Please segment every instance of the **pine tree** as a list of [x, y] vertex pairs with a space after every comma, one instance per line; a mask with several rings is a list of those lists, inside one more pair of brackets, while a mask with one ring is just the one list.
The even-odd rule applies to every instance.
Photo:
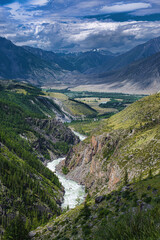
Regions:
[[4, 240], [29, 240], [28, 232], [26, 228], [25, 229], [25, 224], [21, 216], [17, 216], [14, 220], [10, 222], [10, 223], [6, 229], [4, 236]]
[[126, 169], [125, 169], [124, 182], [125, 185], [129, 184], [128, 183], [128, 173]]

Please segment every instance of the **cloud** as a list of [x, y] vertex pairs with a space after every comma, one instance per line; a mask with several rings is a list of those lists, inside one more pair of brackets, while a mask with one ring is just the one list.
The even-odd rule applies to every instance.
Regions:
[[130, 22], [108, 22], [93, 20], [92, 21], [86, 20], [81, 20], [73, 19], [75, 20], [64, 19], [67, 21], [54, 21], [48, 18], [44, 19], [38, 19], [33, 22], [29, 22], [26, 24], [17, 25], [16, 30], [14, 26], [15, 25], [5, 26], [6, 31], [0, 31], [0, 35], [2, 35], [9, 38], [19, 45], [28, 45], [54, 51], [63, 50], [68, 49], [68, 51], [85, 51], [89, 50], [93, 48], [97, 48], [110, 50], [114, 52], [122, 52], [127, 50], [150, 39], [160, 35], [159, 22], [138, 22], [134, 21]]
[[84, 9], [89, 8], [90, 9], [94, 7], [100, 6], [103, 2], [101, 1], [87, 1], [89, 2], [84, 1], [86, 2], [81, 2], [74, 6], [78, 9]]
[[30, 0], [28, 4], [36, 6], [42, 6], [46, 5], [49, 1], [50, 0], [31, 0], [31, 2]]
[[126, 4], [122, 2], [122, 3], [117, 4], [109, 6], [103, 6], [101, 9], [102, 12], [108, 13], [123, 12], [128, 12], [140, 9], [149, 8], [151, 7], [151, 4], [149, 3], [128, 3]]
[[1, 0], [0, 3], [0, 5], [4, 5], [9, 4], [15, 1], [13, 0]]
[[[137, 3], [137, 0], [127, 0], [125, 2], [113, 1], [107, 0], [108, 5], [106, 6], [106, 0], [90, 0], [86, 1], [74, 0], [53, 0], [16, 0], [15, 2], [0, 7], [0, 35], [12, 40], [15, 43], [19, 45], [28, 45], [54, 51], [63, 50], [67, 49], [69, 51], [80, 51], [89, 50], [93, 48], [103, 48], [117, 52], [124, 51], [144, 42], [145, 41], [160, 35], [160, 21], [137, 21], [126, 18], [122, 20], [114, 21], [110, 17], [110, 19], [83, 18], [78, 16], [85, 16], [85, 14], [102, 14], [102, 9], [109, 8], [116, 12], [120, 7], [120, 11], [131, 11], [132, 14], [142, 14], [142, 11], [146, 11], [150, 12], [156, 9], [159, 9], [156, 4], [157, 0], [149, 0], [145, 3]], [[124, 13], [119, 13], [123, 16], [127, 14], [126, 12]], [[152, 8], [149, 7], [153, 4]], [[106, 15], [112, 15], [107, 13]]]
[[91, 23], [79, 24], [72, 29], [72, 33], [70, 33], [69, 42], [72, 42], [79, 46], [79, 49], [84, 49], [86, 50], [94, 48], [101, 48], [109, 50], [116, 52], [129, 50], [129, 49], [150, 39], [152, 34], [152, 38], [159, 36], [160, 34], [159, 22], [135, 22], [137, 21], [129, 22], [118, 23], [112, 22], [109, 23], [105, 22], [100, 22], [96, 21]]

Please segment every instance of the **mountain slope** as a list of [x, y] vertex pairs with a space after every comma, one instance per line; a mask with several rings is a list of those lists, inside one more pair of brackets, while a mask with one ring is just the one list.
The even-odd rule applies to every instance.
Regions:
[[147, 177], [151, 169], [153, 176], [159, 173], [160, 162], [156, 155], [160, 152], [160, 146], [159, 141], [160, 137], [159, 132], [159, 121], [160, 111], [159, 106], [160, 94], [156, 94], [138, 101], [119, 113], [115, 115], [107, 120], [103, 120], [96, 129], [93, 129], [93, 136], [85, 142], [81, 143], [72, 150], [66, 159], [65, 165], [70, 171], [69, 176], [85, 185], [94, 196], [98, 193], [105, 193], [117, 188], [122, 184], [126, 170], [127, 172], [129, 181], [133, 181], [133, 178], [138, 179]]
[[160, 93], [144, 98], [138, 101], [119, 113], [106, 120], [102, 120], [100, 124], [93, 131], [90, 137], [73, 148], [66, 159], [65, 164], [69, 171], [68, 177], [71, 177], [81, 183], [85, 184], [88, 194], [85, 203], [72, 210], [65, 213], [53, 221], [32, 232], [34, 240], [57, 239], [69, 239], [73, 240], [80, 239], [93, 239], [98, 240], [107, 239], [120, 240], [124, 239], [128, 240], [135, 239], [156, 240], [160, 235], [160, 229], [159, 225], [160, 221], [160, 187], [159, 183], [160, 179], [159, 171], [160, 167], [160, 161], [159, 157], [160, 149], [160, 128], [159, 124], [160, 118], [160, 107], [159, 109]]
[[119, 70], [102, 74], [99, 75], [99, 83], [101, 83], [112, 84], [112, 88], [116, 90], [116, 89], [120, 89], [123, 91], [127, 91], [127, 88], [131, 88], [129, 89], [134, 92], [138, 91], [151, 93], [156, 92], [160, 89], [160, 53], [159, 53], [152, 55], [152, 56], [136, 62], [126, 67]]
[[[24, 80], [35, 85], [44, 86], [56, 86], [75, 87], [84, 85], [88, 88], [86, 85], [92, 85], [103, 84], [100, 89], [106, 89], [106, 91], [121, 91], [125, 92], [129, 89], [133, 94], [137, 91], [145, 93], [152, 93], [156, 91], [156, 85], [159, 89], [159, 61], [160, 39], [160, 38], [153, 39], [121, 55], [117, 56], [109, 52], [95, 50], [82, 53], [68, 54], [59, 54], [30, 47], [18, 47], [11, 42], [4, 38], [0, 38], [0, 79], [16, 79], [20, 81]], [[96, 85], [94, 89], [98, 89]]]
[[60, 76], [63, 72], [61, 68], [55, 64], [53, 63], [49, 63], [48, 61], [42, 60], [22, 47], [19, 47], [15, 45], [10, 41], [4, 38], [0, 38], [0, 77], [3, 79], [10, 79], [25, 80], [36, 85], [40, 85], [47, 81], [50, 82], [50, 81], [54, 83], [54, 82], [58, 81]]
[[62, 69], [71, 71], [75, 70], [75, 69], [71, 61], [70, 61], [64, 57], [60, 55], [50, 51], [46, 51], [38, 48], [29, 47], [27, 46], [22, 47], [25, 49], [29, 52], [33, 54], [39, 58], [43, 61], [45, 61], [49, 63], [55, 67], [55, 66], [60, 69], [60, 67], [62, 72]]
[[32, 86], [11, 81], [2, 80], [0, 83], [0, 232], [2, 233], [13, 219], [18, 215], [21, 215], [27, 229], [28, 230], [48, 221], [52, 216], [60, 214], [61, 210], [60, 206], [63, 199], [63, 189], [57, 177], [48, 169], [42, 164], [65, 154], [73, 144], [79, 141], [75, 135], [65, 126], [61, 123], [56, 121], [53, 109], [57, 107], [55, 103], [44, 96], [41, 90]]
[[26, 47], [20, 47], [15, 45], [10, 41], [4, 38], [0, 38], [0, 79], [12, 79], [20, 81], [24, 80], [32, 84], [40, 86], [44, 86], [49, 85], [49, 86], [58, 85], [70, 85], [74, 85], [78, 82], [83, 80], [83, 75], [80, 73], [89, 70], [87, 69], [94, 68], [100, 66], [102, 62], [113, 58], [113, 54], [108, 52], [102, 54], [98, 52], [93, 51], [85, 53], [73, 54], [66, 55], [62, 54], [58, 54], [40, 49], [24, 46]]
[[70, 71], [77, 71], [83, 73], [88, 73], [88, 71], [92, 71], [103, 64], [107, 64], [107, 62], [114, 58], [114, 54], [108, 51], [100, 51], [96, 50], [96, 49], [92, 51], [75, 53], [65, 54], [59, 54], [48, 51], [45, 51], [41, 49], [29, 47], [26, 46], [23, 48], [40, 58], [41, 60], [49, 62], [52, 64], [56, 64], [62, 68], [62, 69]]
[[160, 177], [159, 175], [152, 178], [148, 178], [144, 181], [139, 181], [119, 189], [118, 191], [114, 191], [110, 194], [101, 196], [95, 199], [92, 199], [88, 196], [84, 204], [81, 205], [72, 210], [65, 213], [54, 220], [49, 222], [46, 226], [42, 226], [30, 233], [31, 239], [38, 240], [53, 240], [51, 239], [59, 240], [68, 239], [75, 240], [79, 239], [96, 240], [102, 240], [106, 239], [121, 240], [123, 239], [128, 240], [132, 239], [137, 240], [143, 239], [148, 240], [158, 240], [160, 233], [159, 225], [160, 221], [159, 200], [160, 192], [159, 183]]
[[[97, 68], [104, 64], [107, 65], [110, 60], [114, 58], [114, 54], [110, 52], [100, 51], [96, 50], [80, 53], [76, 55], [69, 55], [68, 57], [67, 55], [65, 56], [66, 60], [72, 63], [75, 69], [76, 70], [82, 73], [87, 74], [92, 73], [97, 71]], [[70, 57], [70, 56], [71, 56], [71, 60]]]
[[139, 60], [146, 58], [150, 56], [159, 52], [160, 52], [160, 37], [158, 37], [150, 40], [143, 44], [139, 45], [127, 52], [116, 57], [107, 64], [108, 65], [103, 65], [103, 71], [105, 68], [105, 71], [109, 70], [114, 70], [119, 69], [128, 65]]

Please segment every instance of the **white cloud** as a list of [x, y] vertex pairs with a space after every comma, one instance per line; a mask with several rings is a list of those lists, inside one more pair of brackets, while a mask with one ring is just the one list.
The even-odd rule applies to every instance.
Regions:
[[86, 2], [85, 0], [85, 2], [81, 2], [74, 6], [77, 8], [80, 9], [92, 8], [95, 7], [100, 6], [103, 2], [99, 0], [100, 1], [90, 1]]
[[71, 51], [81, 51], [88, 50], [94, 48], [105, 48], [112, 51], [123, 51], [127, 50], [152, 38], [156, 37], [160, 35], [160, 22], [145, 22], [141, 21], [137, 22], [136, 21], [128, 22], [107, 22], [95, 20], [88, 20], [67, 19], [55, 20], [49, 17], [43, 18], [31, 19], [24, 23], [15, 27], [15, 24], [11, 23], [7, 25], [6, 22], [4, 29], [0, 24], [0, 35], [6, 37], [7, 37], [17, 44], [20, 45], [28, 45], [42, 48], [47, 50], [51, 50], [55, 51], [59, 49], [68, 49]]
[[149, 8], [151, 7], [151, 4], [149, 3], [128, 3], [126, 4], [122, 2], [119, 3], [111, 6], [103, 6], [101, 9], [101, 11], [106, 13], [119, 12], [127, 12], [136, 10], [140, 9]]
[[[71, 6], [71, 0], [54, 0], [53, 4], [50, 0], [49, 6], [41, 7], [49, 1], [47, 0], [30, 0], [24, 4], [16, 3], [8, 5], [4, 7], [0, 7], [0, 35], [8, 38], [18, 45], [28, 45], [54, 51], [58, 49], [70, 49], [70, 51], [79, 51], [88, 50], [94, 48], [105, 48], [112, 51], [121, 51], [129, 49], [134, 46], [152, 38], [156, 37], [160, 35], [160, 21], [150, 22], [138, 22], [134, 21], [130, 22], [112, 22], [112, 20], [100, 21], [93, 19], [81, 18], [74, 17], [75, 13], [79, 16], [84, 13], [94, 11], [104, 5], [107, 1], [108, 5], [103, 8], [109, 8], [112, 12], [130, 11], [136, 10], [136, 14], [143, 11], [151, 11], [154, 9], [149, 7], [151, 6], [149, 2], [156, 2], [160, 0], [148, 0], [148, 3], [128, 3], [130, 0], [126, 0], [126, 4], [123, 2], [119, 2], [115, 1], [115, 5], [109, 5], [114, 0], [93, 0], [83, 1], [77, 0], [73, 1]], [[59, 9], [53, 6], [56, 2], [63, 3], [67, 7], [64, 9]]]
[[28, 3], [31, 5], [43, 6], [47, 4], [49, 1], [50, 0], [32, 0]]
[[4, 10], [7, 9], [9, 9], [8, 13], [9, 17], [9, 18], [17, 20], [24, 22], [32, 17], [33, 17], [34, 13], [35, 12], [29, 11], [27, 11], [20, 3], [16, 2], [15, 3], [9, 4], [5, 6]]

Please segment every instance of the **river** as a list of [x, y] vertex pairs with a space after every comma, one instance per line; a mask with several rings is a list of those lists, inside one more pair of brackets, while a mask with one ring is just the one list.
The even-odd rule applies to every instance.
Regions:
[[[84, 201], [85, 197], [85, 187], [79, 184], [74, 181], [67, 179], [65, 175], [63, 175], [56, 171], [56, 166], [62, 161], [66, 159], [64, 158], [59, 158], [47, 164], [47, 166], [51, 171], [55, 172], [56, 175], [63, 186], [65, 190], [64, 199], [63, 203], [62, 204], [62, 208], [64, 209], [68, 207], [71, 209], [75, 207], [76, 205], [81, 203]], [[78, 136], [82, 142], [86, 137], [72, 130], [76, 136]]]
[[85, 140], [87, 137], [73, 130], [71, 131], [77, 136], [78, 136], [81, 141]]

